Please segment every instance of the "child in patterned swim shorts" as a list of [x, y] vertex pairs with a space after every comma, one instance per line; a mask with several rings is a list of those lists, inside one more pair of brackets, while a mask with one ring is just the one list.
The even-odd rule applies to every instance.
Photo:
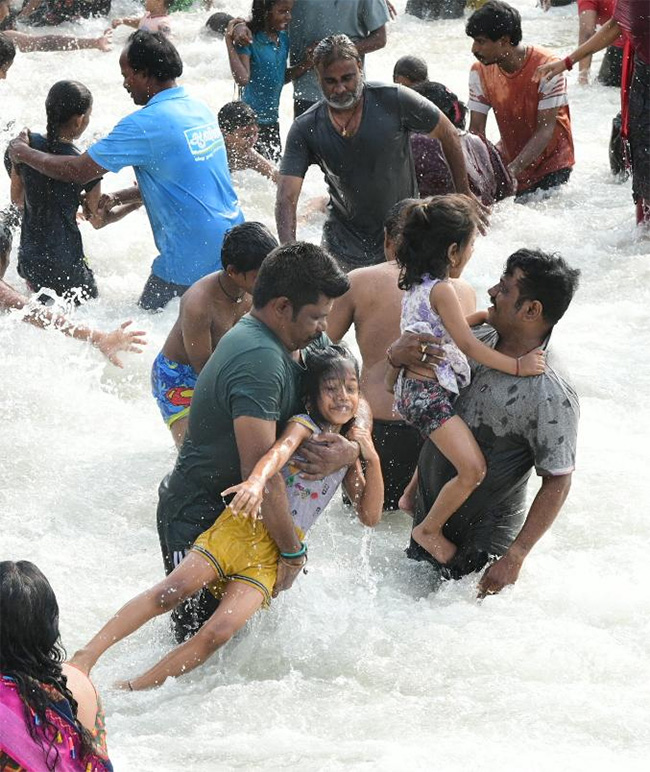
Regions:
[[[442, 532], [443, 526], [485, 477], [485, 460], [470, 430], [461, 418], [454, 414], [453, 402], [460, 389], [470, 383], [470, 370], [466, 355], [484, 365], [518, 377], [540, 375], [544, 372], [545, 354], [538, 349], [516, 359], [497, 352], [476, 339], [469, 327], [487, 322], [487, 311], [482, 311], [465, 318], [455, 291], [448, 279], [460, 276], [472, 253], [477, 231], [477, 213], [473, 201], [465, 195], [433, 196], [413, 204], [404, 211], [402, 239], [396, 253], [397, 262], [401, 269], [398, 287], [406, 291], [402, 303], [401, 332], [428, 333], [440, 339], [445, 359], [435, 367], [436, 378], [408, 370], [400, 371], [395, 388], [395, 409], [409, 423], [431, 440], [456, 469], [457, 475], [444, 485], [427, 516], [412, 532], [413, 539], [443, 565], [452, 560], [457, 548]], [[426, 348], [423, 344], [422, 361], [426, 362]]]
[[[270, 602], [280, 562], [299, 568], [306, 560], [305, 534], [318, 518], [342, 482], [363, 525], [373, 526], [380, 520], [384, 494], [380, 463], [369, 430], [353, 424], [360, 398], [358, 364], [347, 348], [338, 345], [310, 352], [306, 364], [306, 403], [309, 413], [294, 416], [287, 424], [280, 438], [258, 462], [247, 480], [224, 491], [223, 495], [235, 493], [234, 499], [210, 528], [199, 537], [189, 553], [167, 578], [127, 603], [73, 659], [73, 663], [87, 673], [110, 646], [133, 632], [150, 619], [172, 609], [203, 587], [207, 587], [221, 599], [218, 608], [197, 634], [179, 646], [143, 675], [120, 685], [132, 690], [149, 688], [195, 668], [232, 637], [262, 605]], [[341, 432], [349, 439], [358, 442], [365, 467], [363, 472], [360, 460], [318, 481], [305, 480], [291, 461], [303, 442], [321, 431]], [[286, 483], [290, 512], [301, 546], [295, 554], [280, 553], [263, 522], [257, 519], [266, 483], [280, 471]]]

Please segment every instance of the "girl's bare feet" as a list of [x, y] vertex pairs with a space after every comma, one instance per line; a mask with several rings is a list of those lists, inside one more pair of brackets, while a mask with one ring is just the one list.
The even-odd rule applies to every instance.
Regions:
[[442, 565], [448, 564], [452, 560], [458, 548], [449, 540], [444, 536], [440, 530], [437, 531], [425, 530], [425, 521], [414, 528], [412, 532], [412, 538], [430, 554]]

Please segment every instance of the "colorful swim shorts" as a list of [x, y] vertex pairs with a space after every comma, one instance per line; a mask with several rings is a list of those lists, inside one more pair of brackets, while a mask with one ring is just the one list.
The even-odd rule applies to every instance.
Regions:
[[451, 394], [435, 380], [421, 380], [400, 375], [395, 390], [395, 408], [406, 422], [417, 428], [424, 437], [428, 437], [454, 415], [452, 399]]
[[[228, 581], [238, 581], [254, 587], [262, 593], [265, 605], [269, 605], [277, 574], [277, 566], [280, 554], [266, 527], [261, 521], [234, 514], [230, 508], [226, 507], [213, 526], [199, 536], [191, 549], [204, 557], [217, 572], [218, 579], [207, 588], [217, 597], [221, 597]], [[296, 531], [302, 540], [303, 536], [302, 531], [296, 527]]]
[[170, 428], [175, 421], [188, 415], [192, 396], [198, 375], [191, 365], [174, 362], [159, 352], [152, 366], [151, 377], [151, 383], [152, 393], [157, 402], [163, 418]]

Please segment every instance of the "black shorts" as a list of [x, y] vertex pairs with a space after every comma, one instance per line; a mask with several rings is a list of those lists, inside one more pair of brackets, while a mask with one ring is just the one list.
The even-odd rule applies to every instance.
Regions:
[[384, 510], [389, 511], [397, 509], [397, 503], [405, 488], [415, 471], [423, 440], [418, 430], [403, 421], [389, 421], [374, 419], [372, 437], [380, 460], [384, 483]]
[[147, 280], [143, 289], [138, 305], [145, 310], [155, 311], [164, 308], [173, 298], [182, 296], [189, 287], [189, 285], [181, 285], [167, 282], [152, 273]]
[[27, 283], [31, 291], [38, 293], [37, 300], [45, 304], [51, 304], [54, 300], [51, 294], [40, 290], [51, 290], [59, 296], [67, 300], [72, 300], [77, 305], [87, 300], [98, 297], [98, 289], [93, 272], [82, 259], [77, 263], [64, 268], [50, 263], [36, 260], [27, 260], [19, 258], [17, 269], [18, 273]]
[[552, 172], [544, 177], [531, 187], [515, 195], [515, 201], [519, 203], [526, 203], [529, 198], [535, 193], [539, 191], [548, 191], [568, 182], [572, 171], [571, 167]]
[[279, 127], [278, 123], [266, 125], [259, 125], [259, 132], [255, 150], [267, 159], [276, 164], [280, 161], [282, 151]]
[[[223, 510], [223, 507], [215, 507], [177, 479], [175, 485], [170, 486], [171, 475], [167, 475], [162, 481], [159, 487], [159, 499], [157, 511], [157, 528], [165, 571], [168, 576], [189, 551], [197, 537], [211, 526]], [[171, 621], [173, 634], [179, 643], [193, 636], [214, 612], [219, 604], [216, 598], [207, 590], [202, 590], [181, 604], [172, 612]]]

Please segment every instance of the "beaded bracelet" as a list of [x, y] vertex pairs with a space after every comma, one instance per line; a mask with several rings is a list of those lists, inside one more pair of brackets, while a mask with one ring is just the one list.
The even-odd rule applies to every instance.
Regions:
[[566, 56], [563, 61], [564, 64], [567, 71], [571, 71], [573, 67], [573, 62], [570, 56]]
[[279, 553], [281, 557], [288, 560], [295, 559], [305, 556], [307, 553], [307, 546], [305, 542], [301, 542], [301, 548], [296, 552], [291, 553], [283, 552]]

